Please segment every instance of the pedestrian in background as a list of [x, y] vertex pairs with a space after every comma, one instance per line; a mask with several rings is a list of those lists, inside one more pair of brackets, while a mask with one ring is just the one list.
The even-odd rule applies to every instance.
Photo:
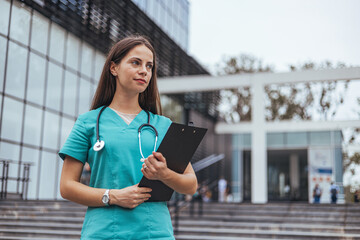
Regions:
[[322, 191], [319, 185], [320, 184], [316, 184], [313, 190], [313, 196], [315, 205], [316, 204], [320, 203], [320, 199], [322, 194]]
[[339, 191], [339, 187], [333, 182], [331, 182], [330, 191], [331, 199], [331, 203], [336, 204], [338, 196]]

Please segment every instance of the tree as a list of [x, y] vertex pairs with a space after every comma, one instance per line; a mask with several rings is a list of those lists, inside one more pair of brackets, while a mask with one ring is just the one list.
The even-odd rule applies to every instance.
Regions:
[[[223, 90], [220, 92], [221, 98], [220, 106], [218, 108], [221, 117], [225, 119], [228, 122], [248, 121], [251, 120], [251, 92], [249, 87], [245, 87], [243, 88], [234, 89], [228, 90]], [[218, 71], [216, 72], [220, 75], [241, 74], [246, 74], [262, 72], [273, 72], [273, 67], [269, 65], [263, 66], [262, 60], [259, 59], [251, 55], [246, 54], [242, 54], [234, 57], [227, 57], [219, 64], [217, 66]]]

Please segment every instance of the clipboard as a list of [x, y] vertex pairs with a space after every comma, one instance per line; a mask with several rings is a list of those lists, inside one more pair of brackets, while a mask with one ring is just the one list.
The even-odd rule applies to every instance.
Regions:
[[[199, 145], [206, 133], [207, 129], [175, 123], [172, 123], [168, 129], [166, 134], [157, 151], [157, 152], [161, 152], [166, 159], [168, 168], [178, 173], [183, 174], [187, 166], [194, 154]], [[169, 201], [174, 191], [174, 190], [169, 187], [162, 182], [158, 180], [150, 180], [143, 176], [138, 186], [141, 187], [148, 187], [152, 189], [151, 196], [146, 202]]]

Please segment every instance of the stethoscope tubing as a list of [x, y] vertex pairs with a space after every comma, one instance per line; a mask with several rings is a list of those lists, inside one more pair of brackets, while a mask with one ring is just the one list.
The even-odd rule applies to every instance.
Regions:
[[[138, 129], [139, 148], [140, 152], [142, 158], [141, 159], [142, 163], [145, 159], [145, 158], [142, 151], [141, 144], [141, 130], [145, 127], [150, 127], [155, 133], [155, 139], [154, 150], [155, 152], [158, 138], [158, 132], [156, 128], [152, 125], [150, 123], [150, 113], [146, 110], [144, 111], [148, 114], [148, 119], [147, 123], [142, 124]], [[103, 106], [99, 113], [97, 117], [96, 126], [96, 142], [93, 147], [94, 152], [95, 151], [99, 151], [105, 146], [105, 142], [102, 140], [100, 140], [100, 117], [102, 113], [108, 106]]]

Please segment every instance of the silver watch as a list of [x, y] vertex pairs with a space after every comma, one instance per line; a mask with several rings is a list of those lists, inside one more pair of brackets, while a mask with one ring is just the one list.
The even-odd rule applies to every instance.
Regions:
[[105, 206], [109, 206], [109, 191], [111, 190], [107, 189], [103, 195], [102, 197], [102, 201]]

